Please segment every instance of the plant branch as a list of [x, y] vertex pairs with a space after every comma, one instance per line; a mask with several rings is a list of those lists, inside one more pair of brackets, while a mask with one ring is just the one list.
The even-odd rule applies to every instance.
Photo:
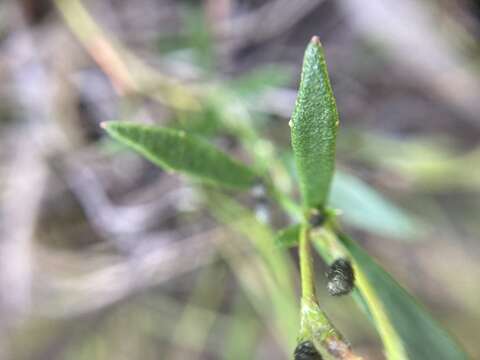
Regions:
[[301, 277], [302, 299], [307, 300], [311, 300], [316, 301], [315, 281], [314, 276], [313, 261], [311, 251], [311, 247], [309, 239], [309, 229], [307, 225], [302, 225], [299, 242], [299, 253], [300, 269]]
[[344, 339], [342, 335], [334, 326], [320, 307], [316, 298], [314, 271], [310, 240], [310, 229], [308, 225], [303, 224], [300, 234], [299, 243], [299, 253], [302, 294], [300, 340], [308, 339], [312, 341], [318, 349], [323, 350], [330, 358], [342, 360], [361, 360], [362, 358], [354, 354], [349, 345]]

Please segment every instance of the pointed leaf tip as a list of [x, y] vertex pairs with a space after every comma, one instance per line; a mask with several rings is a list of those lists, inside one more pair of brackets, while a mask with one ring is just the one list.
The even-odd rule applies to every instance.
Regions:
[[319, 37], [315, 35], [315, 36], [312, 37], [310, 42], [317, 45], [322, 46], [321, 42]]

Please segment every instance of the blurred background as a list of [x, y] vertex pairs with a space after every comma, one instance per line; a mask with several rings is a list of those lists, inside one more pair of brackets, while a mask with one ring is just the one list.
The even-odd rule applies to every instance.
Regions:
[[[297, 333], [297, 303], [274, 310], [268, 285], [272, 279], [258, 254], [264, 240], [292, 221], [258, 191], [241, 195], [242, 209], [217, 207], [202, 187], [176, 175], [166, 173], [107, 138], [99, 125], [104, 120], [122, 119], [183, 128], [206, 137], [236, 157], [265, 168], [285, 192], [294, 193], [288, 121], [295, 101], [303, 52], [312, 35], [319, 35], [325, 49], [341, 119], [338, 143], [338, 173], [332, 195], [332, 204], [343, 211], [340, 219], [356, 239], [453, 334], [473, 358], [479, 359], [480, 279], [480, 5], [475, 0], [295, 0], [94, 0], [1, 0], [0, 5], [0, 360], [99, 359], [289, 359]], [[382, 348], [375, 330], [349, 297], [332, 300], [325, 292], [324, 266], [318, 261], [319, 301], [358, 353], [369, 359], [383, 359]], [[274, 259], [293, 286], [293, 299], [299, 294], [295, 251], [287, 251]], [[247, 226], [232, 226], [231, 219], [244, 212], [253, 215]]]

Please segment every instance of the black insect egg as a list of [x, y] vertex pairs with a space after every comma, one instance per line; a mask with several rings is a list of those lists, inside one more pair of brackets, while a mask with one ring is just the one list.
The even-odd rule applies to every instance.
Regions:
[[318, 352], [314, 346], [312, 342], [307, 340], [300, 343], [296, 346], [294, 353], [294, 360], [322, 360], [322, 357]]
[[332, 264], [326, 274], [328, 281], [327, 285], [327, 289], [330, 294], [334, 296], [339, 296], [347, 294], [353, 289], [354, 285], [354, 272], [351, 264], [349, 260], [345, 259], [336, 259]]

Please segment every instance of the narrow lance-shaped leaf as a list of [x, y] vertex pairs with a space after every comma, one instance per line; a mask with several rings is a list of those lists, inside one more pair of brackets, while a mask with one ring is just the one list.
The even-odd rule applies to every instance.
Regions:
[[373, 188], [358, 178], [347, 173], [337, 170], [332, 183], [329, 204], [334, 207], [342, 210], [342, 217], [346, 222], [359, 228], [392, 238], [401, 239], [412, 241], [416, 240], [423, 230], [419, 224], [407, 213], [386, 198]]
[[291, 130], [292, 142], [298, 174], [304, 208], [321, 208], [325, 206], [334, 170], [336, 137], [339, 120], [335, 101], [328, 75], [324, 52], [318, 37], [313, 37], [305, 52], [300, 86], [291, 121]]
[[384, 343], [388, 359], [409, 359], [466, 360], [468, 357], [444, 329], [432, 318], [428, 312], [419, 305], [413, 297], [409, 294], [362, 249], [345, 235], [339, 235], [339, 239], [343, 244], [351, 256], [356, 272], [356, 285], [375, 322]]
[[112, 137], [135, 150], [154, 163], [163, 168], [180, 172], [211, 184], [232, 188], [247, 188], [254, 184], [257, 177], [255, 173], [244, 165], [234, 160], [201, 138], [188, 134], [183, 131], [139, 124], [130, 122], [107, 122], [102, 125]]

